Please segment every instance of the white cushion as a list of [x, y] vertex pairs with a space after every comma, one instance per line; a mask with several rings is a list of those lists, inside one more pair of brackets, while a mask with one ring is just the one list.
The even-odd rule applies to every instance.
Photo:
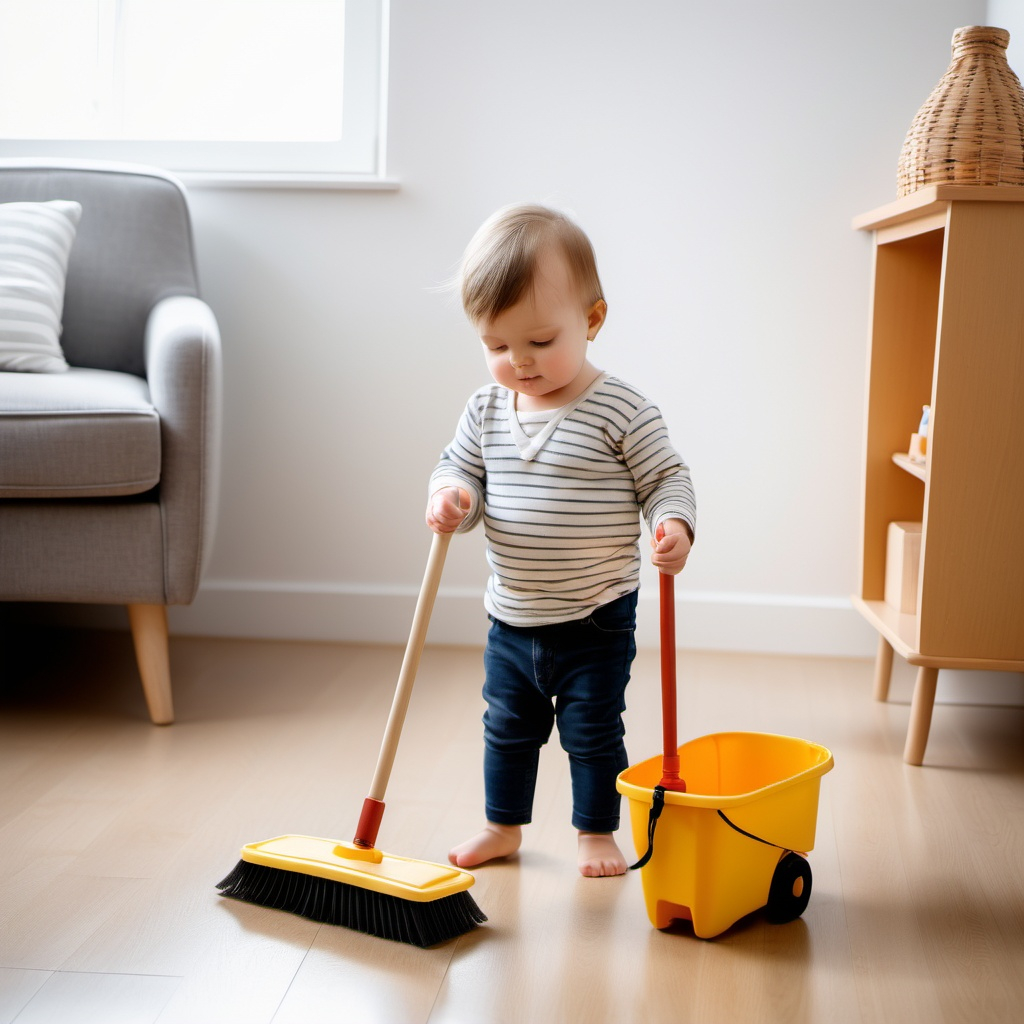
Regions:
[[71, 201], [56, 200], [47, 202], [17, 202], [0, 204], [0, 371], [61, 372], [69, 369], [60, 344], [67, 263], [82, 211], [81, 204]]

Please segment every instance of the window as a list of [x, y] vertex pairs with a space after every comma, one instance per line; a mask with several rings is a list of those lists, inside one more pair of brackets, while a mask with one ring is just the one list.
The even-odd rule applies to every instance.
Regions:
[[73, 156], [151, 162], [179, 172], [382, 175], [383, 125], [387, 0], [0, 0], [0, 154], [11, 156]]

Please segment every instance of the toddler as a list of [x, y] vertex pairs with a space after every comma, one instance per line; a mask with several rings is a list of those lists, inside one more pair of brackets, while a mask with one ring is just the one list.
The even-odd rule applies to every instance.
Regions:
[[491, 622], [484, 658], [485, 828], [450, 852], [451, 863], [467, 868], [514, 853], [522, 843], [521, 827], [530, 822], [539, 755], [555, 724], [570, 764], [579, 871], [586, 876], [622, 875], [628, 866], [613, 837], [620, 821], [616, 777], [628, 764], [623, 739], [624, 693], [635, 651], [634, 633], [639, 571], [639, 513], [647, 520], [652, 535], [663, 525], [664, 537], [653, 545], [652, 563], [662, 572], [676, 574], [684, 567], [694, 537], [695, 501], [688, 468], [672, 446], [659, 410], [632, 386], [592, 366], [588, 348], [604, 323], [607, 310], [590, 241], [573, 220], [545, 207], [522, 205], [499, 210], [478, 231], [465, 252], [459, 277], [464, 310], [480, 337], [493, 382], [472, 395], [432, 477], [426, 519], [435, 533], [469, 530], [483, 519], [490, 570], [484, 603]]

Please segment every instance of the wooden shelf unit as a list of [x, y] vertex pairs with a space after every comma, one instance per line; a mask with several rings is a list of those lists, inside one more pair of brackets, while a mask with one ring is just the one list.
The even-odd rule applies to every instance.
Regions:
[[[904, 759], [921, 765], [927, 741], [938, 671], [942, 668], [1024, 671], [1024, 187], [932, 185], [854, 220], [854, 228], [875, 233], [863, 491], [861, 580], [854, 604], [880, 634], [875, 697], [886, 700], [894, 651], [919, 668]], [[917, 615], [902, 615], [883, 601], [887, 524], [906, 520], [923, 523]], [[903, 455], [925, 405], [931, 405], [927, 461], [921, 466]]]

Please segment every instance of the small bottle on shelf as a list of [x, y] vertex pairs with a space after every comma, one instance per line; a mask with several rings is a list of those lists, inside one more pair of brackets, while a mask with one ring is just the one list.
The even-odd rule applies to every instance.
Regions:
[[917, 433], [912, 433], [908, 453], [909, 458], [916, 463], [924, 464], [926, 460], [930, 413], [930, 406], [924, 405], [922, 409], [922, 415]]

